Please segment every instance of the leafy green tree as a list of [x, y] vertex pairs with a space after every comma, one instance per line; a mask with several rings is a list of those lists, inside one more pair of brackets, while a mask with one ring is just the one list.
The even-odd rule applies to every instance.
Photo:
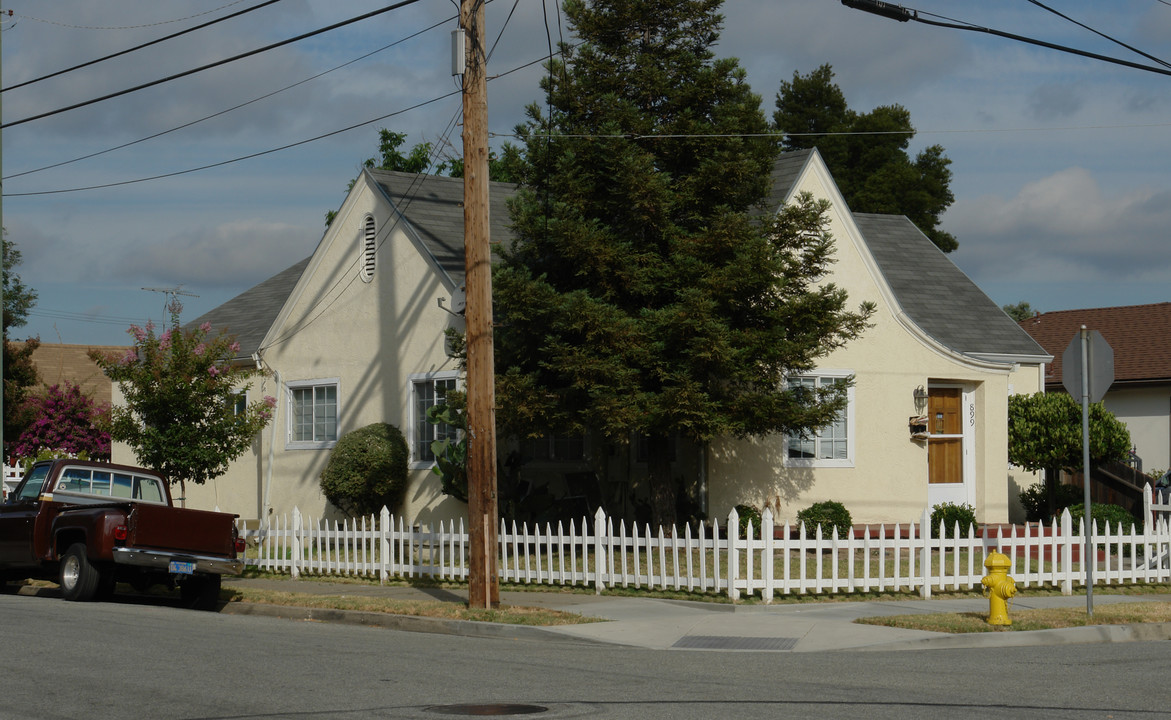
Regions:
[[1005, 305], [1002, 308], [1007, 315], [1015, 321], [1020, 322], [1034, 317], [1035, 311], [1027, 301], [1022, 301], [1016, 304]]
[[21, 263], [22, 254], [13, 242], [7, 239], [7, 232], [5, 228], [2, 241], [3, 253], [3, 337], [8, 338], [10, 328], [24, 326], [27, 322], [28, 312], [36, 305], [37, 293], [25, 285], [14, 269]]
[[196, 328], [180, 327], [181, 305], [176, 301], [170, 305], [171, 326], [159, 334], [150, 322], [146, 327], [130, 326], [135, 344], [122, 355], [91, 351], [90, 356], [119, 387], [126, 403], [112, 407], [108, 429], [112, 440], [129, 444], [141, 465], [157, 470], [185, 491], [187, 481], [200, 485], [224, 473], [230, 463], [249, 449], [257, 433], [270, 422], [276, 398], [266, 397], [240, 408], [237, 401], [261, 372], [252, 364], [231, 364], [240, 346], [223, 331], [212, 337], [209, 323]]
[[774, 128], [783, 134], [782, 146], [787, 150], [818, 148], [851, 210], [861, 212], [905, 215], [946, 253], [958, 248], [956, 238], [939, 228], [941, 214], [952, 204], [950, 160], [941, 146], [933, 145], [923, 150], [912, 160], [906, 151], [914, 134], [909, 111], [899, 105], [881, 106], [866, 114], [850, 110], [841, 89], [833, 82], [834, 72], [827, 63], [805, 76], [795, 72], [791, 82], [781, 81], [773, 119]]
[[[1008, 453], [1010, 462], [1031, 472], [1045, 471], [1050, 515], [1055, 511], [1056, 485], [1060, 471], [1076, 472], [1083, 466], [1082, 410], [1080, 404], [1068, 394], [1055, 392], [1010, 396], [1008, 410]], [[1126, 460], [1131, 444], [1127, 427], [1100, 403], [1090, 404], [1090, 456], [1091, 468], [1106, 462]]]
[[22, 344], [10, 343], [10, 328], [25, 326], [29, 311], [36, 305], [37, 293], [25, 285], [14, 269], [20, 264], [22, 256], [15, 244], [6, 237], [7, 231], [3, 230], [2, 246], [3, 292], [2, 345], [3, 359], [3, 436], [5, 443], [5, 456], [10, 445], [28, 426], [34, 417], [25, 402], [31, 390], [40, 385], [40, 379], [32, 359], [32, 354], [39, 345], [39, 338], [30, 338]]
[[673, 435], [699, 442], [726, 436], [744, 437], [787, 431], [811, 431], [828, 423], [845, 405], [845, 386], [815, 392], [785, 386], [785, 375], [813, 369], [815, 360], [862, 333], [872, 308], [847, 311], [845, 291], [824, 280], [832, 262], [832, 240], [826, 230], [826, 204], [805, 195], [775, 216], [764, 206], [776, 150], [757, 96], [751, 92], [736, 59], [716, 59], [711, 49], [720, 34], [719, 0], [614, 0], [603, 4], [569, 0], [564, 9], [580, 46], [563, 45], [543, 84], [549, 114], [534, 103], [518, 132], [526, 140], [524, 183], [510, 207], [515, 237], [495, 275], [498, 416], [502, 430], [533, 438], [552, 432], [598, 432], [612, 442], [625, 443], [637, 432], [646, 437], [653, 518], [657, 524], [674, 523], [681, 478], [671, 474], [670, 452]]

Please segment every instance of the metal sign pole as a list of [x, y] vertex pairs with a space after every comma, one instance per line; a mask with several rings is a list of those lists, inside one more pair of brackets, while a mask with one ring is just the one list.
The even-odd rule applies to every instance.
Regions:
[[1090, 481], [1090, 440], [1089, 423], [1090, 369], [1089, 344], [1090, 332], [1083, 324], [1081, 328], [1082, 390], [1081, 396], [1082, 417], [1084, 510], [1083, 515], [1084, 537], [1083, 563], [1086, 575], [1086, 589], [1087, 615], [1091, 620], [1093, 616], [1093, 571], [1095, 559], [1092, 555], [1093, 528]]

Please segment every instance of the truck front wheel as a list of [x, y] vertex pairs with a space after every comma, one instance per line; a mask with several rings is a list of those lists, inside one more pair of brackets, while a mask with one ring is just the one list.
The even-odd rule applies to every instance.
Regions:
[[88, 560], [85, 543], [73, 543], [62, 557], [60, 567], [60, 586], [64, 599], [71, 601], [88, 601], [93, 599], [102, 585], [101, 572]]

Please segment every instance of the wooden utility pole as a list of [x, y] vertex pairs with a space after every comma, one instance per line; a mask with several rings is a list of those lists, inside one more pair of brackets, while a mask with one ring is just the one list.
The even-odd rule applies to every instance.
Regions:
[[484, 0], [460, 0], [460, 26], [466, 33], [465, 71], [463, 77], [464, 216], [467, 362], [468, 492], [470, 542], [469, 607], [489, 608], [499, 604], [496, 458], [493, 330], [489, 222], [489, 173], [487, 131], [486, 65], [484, 21]]

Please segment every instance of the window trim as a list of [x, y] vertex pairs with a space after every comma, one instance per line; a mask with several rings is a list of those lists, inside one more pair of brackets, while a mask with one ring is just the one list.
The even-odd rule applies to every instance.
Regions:
[[340, 436], [340, 423], [342, 403], [341, 398], [340, 380], [336, 377], [311, 379], [286, 382], [285, 389], [288, 411], [286, 415], [286, 450], [301, 450], [332, 449], [336, 444], [337, 440], [308, 441], [302, 440], [294, 440], [295, 403], [294, 390], [327, 386], [332, 385], [335, 389], [336, 402], [335, 411], [335, 435]]
[[[790, 433], [783, 433], [784, 451], [782, 455], [784, 467], [799, 468], [854, 468], [856, 463], [855, 457], [856, 445], [856, 406], [855, 387], [852, 383], [847, 389], [846, 422], [846, 459], [794, 458], [789, 456]], [[811, 372], [793, 376], [805, 378], [815, 378], [820, 382], [824, 380], [835, 380], [852, 378], [854, 374], [853, 370], [830, 369], [818, 369]]]
[[432, 384], [437, 381], [455, 380], [455, 390], [463, 389], [459, 371], [449, 370], [424, 373], [413, 373], [408, 376], [408, 390], [407, 395], [409, 399], [408, 418], [408, 425], [410, 432], [408, 440], [409, 448], [409, 468], [414, 469], [429, 469], [435, 465], [435, 459], [425, 460], [418, 457], [416, 450], [419, 439], [416, 434], [419, 421], [424, 419], [417, 417], [417, 386], [424, 383]]

